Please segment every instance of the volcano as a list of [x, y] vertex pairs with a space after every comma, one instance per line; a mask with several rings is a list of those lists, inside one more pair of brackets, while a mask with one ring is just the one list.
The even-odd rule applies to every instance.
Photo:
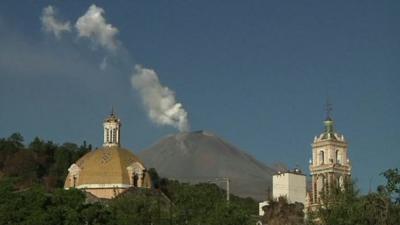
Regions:
[[[267, 194], [267, 190], [271, 190], [272, 176], [275, 172], [273, 169], [256, 160], [255, 158], [241, 150], [212, 133], [203, 131], [198, 131], [194, 132], [184, 132], [168, 136], [164, 138], [149, 148], [139, 152], [138, 156], [143, 160], [147, 168], [155, 168], [161, 177], [193, 183], [206, 182], [211, 182], [218, 178], [229, 178], [230, 182], [230, 191], [234, 194], [243, 197], [251, 197], [257, 200], [265, 200]], [[225, 188], [225, 183], [216, 183], [221, 187]]]

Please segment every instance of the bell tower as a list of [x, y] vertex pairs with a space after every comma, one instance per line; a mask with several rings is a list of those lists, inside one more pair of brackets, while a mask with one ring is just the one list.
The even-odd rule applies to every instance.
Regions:
[[120, 132], [121, 124], [120, 120], [115, 114], [113, 108], [110, 116], [106, 118], [103, 124], [104, 130], [104, 141], [103, 146], [108, 147], [116, 146], [119, 147], [120, 145]]
[[327, 102], [327, 115], [324, 123], [325, 129], [323, 133], [315, 137], [313, 143], [311, 144], [312, 148], [312, 157], [309, 168], [312, 178], [312, 186], [311, 193], [309, 193], [308, 200], [310, 208], [323, 204], [321, 198], [321, 194], [330, 190], [328, 189], [334, 185], [344, 188], [344, 182], [350, 178], [351, 174], [351, 166], [348, 154], [348, 145], [343, 135], [336, 132], [334, 128], [334, 121], [331, 117], [331, 105]]

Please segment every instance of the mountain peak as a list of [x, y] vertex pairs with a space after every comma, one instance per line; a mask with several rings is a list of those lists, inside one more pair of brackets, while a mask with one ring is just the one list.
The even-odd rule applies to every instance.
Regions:
[[265, 191], [271, 184], [272, 175], [274, 170], [266, 166], [247, 153], [239, 149], [211, 132], [201, 130], [190, 132], [183, 132], [168, 136], [162, 139], [151, 147], [140, 152], [139, 156], [145, 163], [148, 168], [155, 167], [161, 176], [191, 182], [207, 182], [206, 178], [225, 177], [229, 177], [231, 181], [231, 187], [232, 193], [245, 197], [249, 196], [259, 200], [264, 199], [266, 195]]

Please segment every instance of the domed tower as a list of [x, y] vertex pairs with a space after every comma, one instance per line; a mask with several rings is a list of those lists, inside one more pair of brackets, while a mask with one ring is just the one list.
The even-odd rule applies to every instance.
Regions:
[[120, 147], [120, 135], [121, 121], [115, 114], [113, 110], [111, 115], [105, 119], [103, 124], [104, 130], [104, 140], [103, 147], [87, 153], [76, 162], [70, 166], [69, 170], [64, 186], [65, 189], [74, 188], [81, 189], [94, 195], [99, 198], [112, 198], [122, 193], [129, 188], [152, 188], [151, 180], [149, 175], [141, 160], [137, 157], [129, 150]]
[[337, 185], [340, 187], [344, 187], [344, 182], [350, 178], [351, 174], [351, 166], [348, 154], [348, 145], [343, 135], [336, 132], [334, 128], [334, 121], [330, 115], [331, 108], [328, 103], [327, 112], [327, 117], [324, 122], [325, 129], [324, 132], [314, 138], [312, 145], [312, 161], [311, 159], [309, 168], [312, 176], [312, 186], [311, 193], [309, 193], [308, 200], [311, 209], [323, 203], [321, 199], [321, 193], [328, 191], [333, 185]]

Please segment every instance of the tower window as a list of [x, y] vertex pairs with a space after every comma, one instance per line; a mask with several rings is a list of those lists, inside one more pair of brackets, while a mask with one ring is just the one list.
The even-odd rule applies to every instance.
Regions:
[[336, 161], [339, 165], [340, 164], [342, 163], [341, 154], [339, 150], [336, 150]]
[[319, 158], [319, 162], [320, 164], [324, 164], [324, 151], [320, 151]]
[[74, 174], [73, 177], [73, 186], [75, 189], [76, 186], [76, 182], [77, 178]]
[[106, 142], [109, 142], [110, 138], [109, 131], [110, 130], [106, 128]]
[[112, 128], [110, 131], [110, 143], [114, 142], [113, 141], [113, 137], [114, 131]]

